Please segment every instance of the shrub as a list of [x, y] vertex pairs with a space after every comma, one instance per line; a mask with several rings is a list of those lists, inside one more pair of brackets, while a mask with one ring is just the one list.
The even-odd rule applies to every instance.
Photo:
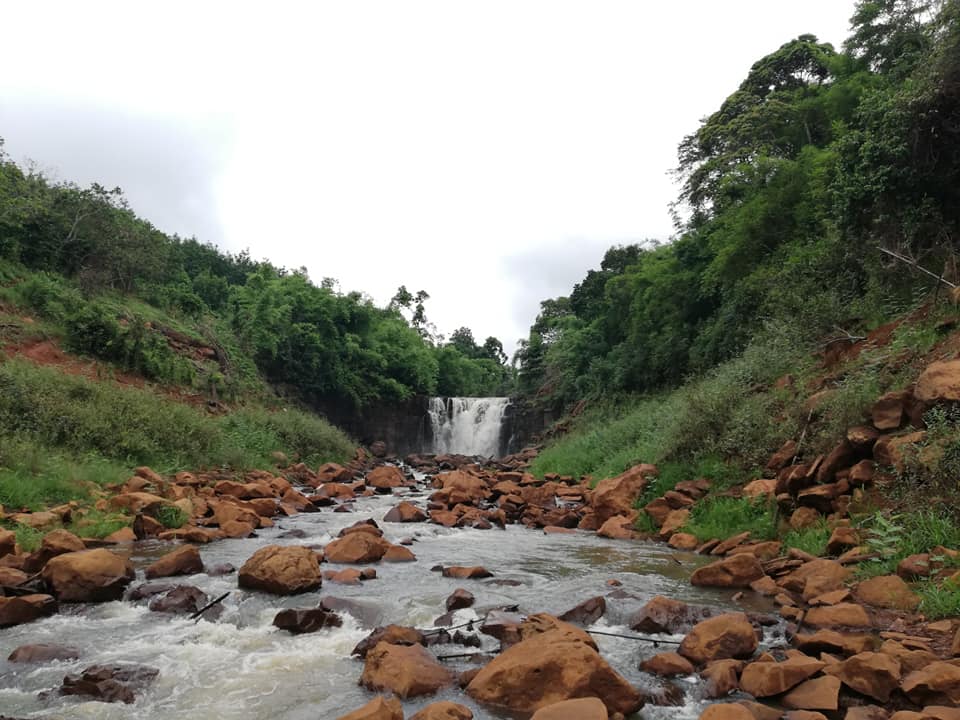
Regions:
[[161, 524], [170, 529], [176, 529], [182, 527], [189, 519], [186, 513], [179, 507], [172, 505], [163, 505], [158, 509], [156, 518]]

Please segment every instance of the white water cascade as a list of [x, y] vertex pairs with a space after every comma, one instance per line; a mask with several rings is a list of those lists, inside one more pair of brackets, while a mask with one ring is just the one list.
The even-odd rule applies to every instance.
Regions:
[[457, 454], [495, 457], [501, 453], [501, 438], [503, 417], [511, 399], [506, 397], [435, 397], [430, 399], [429, 410], [433, 441], [433, 452], [439, 454]]

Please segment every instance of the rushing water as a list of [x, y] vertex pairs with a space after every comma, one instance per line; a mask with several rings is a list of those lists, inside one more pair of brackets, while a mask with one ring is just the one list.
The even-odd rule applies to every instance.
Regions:
[[433, 440], [432, 452], [440, 454], [449, 453], [490, 457], [501, 455], [502, 422], [510, 399], [505, 397], [484, 397], [480, 398], [462, 397], [435, 397], [430, 399], [429, 411]]
[[[230, 590], [219, 621], [195, 623], [181, 617], [148, 611], [145, 603], [116, 602], [94, 605], [66, 605], [58, 616], [0, 631], [0, 713], [17, 717], [122, 719], [229, 718], [248, 720], [331, 720], [362, 705], [375, 696], [357, 685], [363, 664], [349, 653], [374, 625], [395, 623], [427, 628], [445, 611], [444, 600], [456, 587], [465, 587], [476, 595], [476, 608], [458, 611], [457, 621], [468, 621], [487, 606], [518, 604], [522, 612], [562, 612], [585, 599], [612, 591], [606, 580], [616, 578], [631, 597], [608, 600], [608, 613], [593, 628], [629, 633], [627, 619], [644, 601], [657, 594], [721, 606], [729, 605], [728, 594], [693, 588], [686, 579], [694, 566], [704, 560], [651, 543], [604, 540], [591, 533], [549, 535], [515, 526], [502, 530], [449, 529], [434, 525], [381, 523], [385, 511], [399, 500], [396, 496], [359, 499], [354, 513], [321, 512], [280, 519], [256, 538], [223, 541], [200, 547], [205, 564], [229, 562], [239, 567], [257, 548], [270, 543], [324, 545], [346, 526], [367, 517], [377, 520], [391, 541], [414, 535], [417, 563], [377, 564], [378, 578], [355, 587], [325, 582], [320, 591], [290, 598], [238, 590], [236, 575], [213, 577], [203, 574], [169, 580], [198, 586], [212, 598]], [[55, 694], [64, 675], [97, 663], [141, 663], [160, 669], [159, 678], [130, 705], [99, 703]], [[280, 608], [315, 606], [322, 595], [355, 599], [365, 608], [362, 619], [345, 614], [343, 627], [295, 636], [272, 627], [272, 619]], [[623, 639], [596, 637], [604, 657], [639, 688], [658, 681], [636, 669], [641, 659], [666, 649]], [[7, 654], [23, 643], [66, 644], [81, 649], [79, 660], [31, 665], [6, 663]], [[677, 681], [689, 694], [684, 708], [646, 707], [637, 717], [682, 719], [698, 717], [701, 707], [693, 677]], [[506, 717], [477, 705], [455, 687], [435, 697], [404, 701], [406, 716], [436, 699], [449, 699], [470, 706], [478, 720]], [[436, 564], [485, 565], [496, 577], [482, 581], [448, 579], [429, 569]], [[131, 550], [140, 581], [144, 566], [174, 546], [150, 541]], [[476, 651], [452, 644], [433, 647], [438, 654]], [[396, 494], [423, 503], [426, 492], [402, 490]], [[472, 667], [464, 660], [447, 663], [458, 672]], [[495, 649], [497, 641], [482, 635], [485, 649]], [[290, 530], [302, 531], [303, 537], [290, 538]], [[497, 584], [504, 579], [519, 582], [514, 586]]]

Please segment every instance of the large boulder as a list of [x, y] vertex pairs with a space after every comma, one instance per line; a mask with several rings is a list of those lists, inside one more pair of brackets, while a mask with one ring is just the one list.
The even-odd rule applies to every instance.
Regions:
[[743, 705], [736, 703], [722, 703], [708, 706], [700, 715], [698, 720], [756, 720], [755, 716]]
[[40, 594], [33, 594], [24, 596], [8, 597], [0, 597], [0, 628], [23, 624], [52, 614], [57, 611], [57, 604], [52, 596]]
[[914, 390], [914, 397], [921, 402], [929, 404], [940, 402], [955, 402], [960, 401], [960, 360], [952, 360], [931, 363], [921, 374], [916, 383]]
[[875, 607], [908, 611], [916, 610], [920, 603], [920, 597], [914, 593], [903, 579], [896, 575], [887, 575], [874, 577], [859, 583], [854, 592], [857, 599], [861, 602]]
[[238, 579], [240, 587], [268, 592], [280, 595], [290, 595], [317, 590], [321, 585], [322, 579], [317, 554], [312, 550], [302, 546], [285, 546], [271, 545], [260, 549], [249, 558], [240, 569]]
[[825, 663], [806, 656], [797, 655], [789, 658], [783, 662], [754, 662], [747, 665], [742, 672], [740, 679], [740, 686], [746, 692], [756, 697], [767, 697], [780, 694], [803, 682], [818, 672], [824, 667]]
[[729, 658], [748, 658], [757, 650], [758, 642], [754, 628], [743, 613], [729, 613], [714, 617], [699, 623], [686, 635], [679, 648], [679, 653], [696, 664], [701, 665], [714, 660]]
[[398, 522], [402, 523], [411, 522], [424, 522], [428, 519], [426, 513], [415, 505], [407, 501], [403, 501], [387, 512], [382, 519], [386, 522]]
[[839, 703], [839, 694], [841, 683], [838, 678], [828, 675], [807, 680], [788, 692], [782, 699], [783, 704], [790, 708], [809, 711], [816, 710], [837, 710]]
[[870, 617], [862, 606], [852, 603], [840, 603], [836, 605], [810, 608], [807, 612], [804, 619], [805, 624], [814, 627], [846, 627], [869, 628], [872, 624]]
[[203, 563], [198, 549], [191, 545], [184, 545], [158, 559], [146, 569], [145, 574], [148, 579], [163, 577], [194, 574], [203, 572]]
[[12, 663], [43, 663], [55, 661], [61, 661], [78, 659], [81, 654], [79, 649], [73, 647], [51, 644], [41, 644], [21, 645], [12, 651], [7, 660]]
[[852, 656], [842, 662], [829, 666], [825, 672], [838, 678], [847, 686], [860, 693], [885, 703], [889, 700], [891, 693], [899, 687], [901, 676], [901, 667], [898, 660], [886, 653], [866, 652]]
[[699, 622], [714, 615], [714, 611], [705, 607], [693, 606], [681, 601], [658, 595], [654, 597], [643, 606], [633, 617], [630, 621], [631, 628], [635, 631], [643, 633], [666, 633], [670, 634], [689, 631]]
[[274, 617], [273, 626], [286, 630], [294, 634], [310, 633], [325, 628], [342, 626], [342, 619], [338, 614], [323, 607], [316, 608], [290, 608], [282, 610]]
[[435, 478], [435, 486], [439, 483], [440, 489], [432, 495], [432, 499], [445, 503], [452, 507], [458, 504], [476, 505], [488, 498], [491, 494], [486, 482], [481, 478], [461, 470], [454, 470], [449, 472], [442, 473]]
[[936, 662], [909, 674], [904, 678], [901, 684], [902, 691], [914, 702], [921, 705], [926, 704], [951, 705], [960, 704], [960, 667], [948, 662]]
[[[160, 595], [154, 597], [149, 603], [149, 609], [154, 612], [185, 613], [193, 614], [205, 607], [208, 601], [207, 595], [198, 588], [188, 585], [179, 585]], [[209, 611], [222, 610], [219, 605]]]
[[580, 629], [547, 616], [537, 614], [521, 625], [521, 641], [510, 647], [480, 670], [466, 688], [468, 694], [479, 702], [514, 713], [531, 713], [555, 703], [576, 698], [595, 697], [601, 699], [609, 712], [632, 713], [643, 706], [643, 696], [601, 658], [592, 639]]
[[348, 534], [326, 545], [324, 549], [324, 557], [328, 562], [346, 564], [365, 564], [381, 560], [391, 547], [390, 543], [381, 537], [370, 532], [355, 531]]
[[114, 702], [133, 703], [136, 698], [136, 692], [151, 684], [160, 672], [156, 668], [136, 665], [115, 665], [107, 666], [99, 665], [86, 668], [79, 674], [65, 676], [60, 691], [61, 695], [76, 695], [90, 697], [103, 702]]
[[381, 641], [366, 654], [365, 664], [360, 683], [369, 690], [388, 690], [401, 698], [407, 698], [433, 694], [453, 683], [453, 674], [443, 666], [422, 645], [395, 645]]
[[396, 698], [390, 697], [379, 696], [357, 710], [356, 710], [340, 717], [336, 720], [405, 720], [401, 703]]
[[374, 469], [367, 474], [365, 478], [365, 482], [367, 486], [380, 490], [389, 490], [403, 485], [405, 481], [405, 477], [400, 469], [392, 465], [383, 465]]
[[354, 647], [351, 654], [364, 658], [375, 647], [382, 642], [393, 645], [412, 645], [416, 644], [425, 646], [427, 641], [425, 635], [416, 628], [405, 626], [390, 625], [382, 627], [377, 627]]
[[60, 602], [101, 602], [121, 599], [126, 586], [135, 578], [135, 571], [130, 561], [107, 550], [101, 548], [63, 554], [53, 558], [46, 564], [42, 572], [42, 578]]
[[630, 514], [647, 484], [649, 478], [659, 474], [656, 466], [649, 464], [641, 464], [633, 467], [617, 477], [601, 480], [591, 494], [590, 503], [597, 518], [598, 525], [602, 526], [611, 517]]
[[764, 573], [759, 561], [755, 555], [748, 553], [739, 553], [697, 569], [691, 574], [690, 582], [696, 586], [719, 587], [748, 587], [753, 582], [763, 577]]

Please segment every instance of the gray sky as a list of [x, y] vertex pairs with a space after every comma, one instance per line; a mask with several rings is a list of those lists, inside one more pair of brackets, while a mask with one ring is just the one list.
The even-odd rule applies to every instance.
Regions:
[[459, 325], [470, 326], [479, 340], [496, 334], [511, 351], [537, 314], [539, 300], [567, 293], [610, 245], [671, 235], [668, 205], [678, 190], [667, 173], [674, 166], [676, 145], [740, 83], [753, 62], [799, 34], [810, 33], [839, 47], [845, 36], [854, 0], [675, 0], [663, 3], [603, 0], [390, 0], [355, 2], [31, 2], [6, 3], [0, 74], [0, 134], [14, 160], [30, 160], [60, 179], [122, 187], [135, 210], [166, 232], [196, 237], [288, 267], [306, 266], [315, 281], [334, 276], [344, 290], [363, 290], [382, 305], [400, 285], [429, 291], [428, 316], [447, 336]]

